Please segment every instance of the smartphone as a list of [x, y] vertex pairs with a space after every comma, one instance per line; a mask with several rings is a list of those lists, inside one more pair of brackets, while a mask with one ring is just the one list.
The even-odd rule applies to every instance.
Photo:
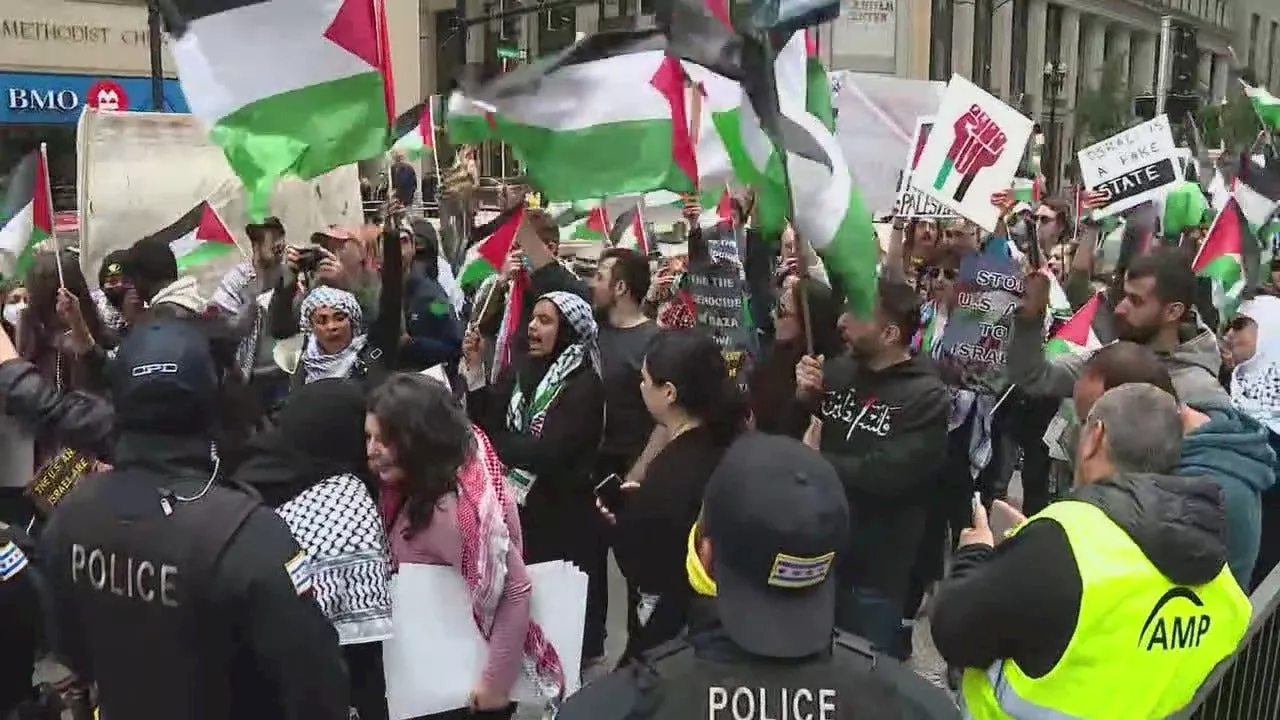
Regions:
[[611, 473], [596, 485], [594, 489], [595, 495], [606, 508], [615, 515], [621, 511], [625, 501], [626, 493], [622, 488], [623, 480], [617, 473]]
[[976, 515], [979, 509], [983, 507], [983, 505], [980, 491], [973, 492], [971, 503], [971, 510]]

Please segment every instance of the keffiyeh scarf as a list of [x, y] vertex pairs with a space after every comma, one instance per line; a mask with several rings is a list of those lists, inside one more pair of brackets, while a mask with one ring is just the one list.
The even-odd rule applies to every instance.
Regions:
[[[554, 303], [564, 319], [577, 333], [579, 341], [565, 348], [553, 362], [535, 388], [531, 397], [527, 397], [519, 382], [514, 383], [506, 414], [506, 426], [508, 430], [537, 438], [541, 436], [547, 412], [561, 392], [568, 377], [587, 359], [598, 374], [600, 366], [597, 342], [598, 328], [590, 305], [580, 297], [571, 293], [559, 291], [543, 295], [540, 299], [547, 299]], [[536, 479], [536, 475], [520, 468], [511, 468], [508, 472], [508, 480], [517, 503], [523, 505]]]
[[277, 512], [287, 523], [295, 539], [308, 554], [315, 600], [336, 629], [341, 645], [379, 642], [392, 636], [389, 555], [383, 525], [373, 499], [364, 484], [353, 475], [345, 474], [329, 478], [309, 488], [280, 507]]
[[[504, 468], [484, 433], [474, 426], [475, 452], [458, 473], [458, 498], [456, 518], [461, 537], [461, 572], [470, 595], [473, 617], [482, 636], [489, 639], [508, 572], [506, 561], [512, 540], [504, 512], [506, 489], [504, 479]], [[531, 621], [524, 641], [521, 670], [547, 702], [555, 706], [564, 694], [564, 673], [557, 653], [536, 622]]]
[[1273, 433], [1280, 434], [1280, 298], [1259, 295], [1240, 306], [1239, 314], [1252, 319], [1257, 327], [1256, 349], [1254, 355], [1233, 369], [1230, 389], [1233, 403], [1244, 413], [1265, 426]]
[[304, 383], [310, 383], [321, 379], [348, 378], [367, 341], [367, 335], [355, 333], [350, 344], [338, 353], [324, 354], [311, 330], [310, 319], [316, 309], [326, 307], [341, 311], [348, 316], [354, 333], [362, 326], [362, 310], [355, 296], [347, 291], [327, 286], [320, 286], [309, 291], [300, 307], [300, 327], [306, 338], [300, 362], [304, 372]]

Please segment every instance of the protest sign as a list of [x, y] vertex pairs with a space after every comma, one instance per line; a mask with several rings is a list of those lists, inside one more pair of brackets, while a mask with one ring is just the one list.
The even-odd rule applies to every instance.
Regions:
[[899, 177], [897, 201], [894, 210], [896, 216], [909, 219], [922, 218], [952, 218], [956, 215], [951, 209], [911, 187], [911, 178], [917, 166], [934, 124], [934, 118], [930, 116], [917, 118], [916, 126], [904, 165]]
[[692, 262], [683, 277], [682, 283], [692, 299], [696, 324], [710, 333], [721, 349], [731, 379], [744, 388], [751, 369], [752, 358], [756, 355], [756, 336], [749, 318], [745, 300], [746, 290], [741, 268], [737, 263], [722, 260], [714, 262]]
[[911, 186], [992, 233], [995, 229], [1001, 213], [991, 202], [992, 194], [1010, 188], [1033, 128], [1033, 122], [982, 89], [958, 75], [953, 75], [935, 118], [935, 122], [910, 180]]
[[1105, 191], [1109, 196], [1109, 204], [1094, 210], [1094, 218], [1108, 217], [1150, 200], [1157, 200], [1169, 187], [1180, 181], [1177, 158], [1178, 153], [1166, 114], [1130, 128], [1077, 152], [1082, 181], [1090, 191]]
[[1023, 292], [1022, 272], [1014, 260], [996, 251], [970, 254], [961, 263], [957, 280], [957, 302], [946, 325], [941, 343], [941, 360], [959, 380], [961, 386], [978, 391], [999, 394], [1005, 386], [1006, 351], [1011, 335], [1011, 317]]
[[26, 493], [45, 514], [50, 513], [56, 506], [76, 485], [82, 477], [94, 467], [95, 461], [70, 448], [65, 448], [55, 455], [39, 469], [27, 487]]

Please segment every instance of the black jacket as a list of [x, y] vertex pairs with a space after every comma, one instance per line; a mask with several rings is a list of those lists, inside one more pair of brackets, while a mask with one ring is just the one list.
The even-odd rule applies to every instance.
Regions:
[[[334, 629], [305, 588], [306, 572], [288, 567], [301, 550], [283, 520], [252, 497], [220, 485], [204, 488], [210, 471], [208, 440], [125, 436], [115, 455], [116, 468], [76, 487], [57, 508], [42, 538], [43, 569], [50, 582], [59, 632], [58, 655], [82, 679], [99, 684], [103, 711], [138, 720], [220, 719], [224, 716], [211, 708], [227, 708], [226, 720], [346, 720], [349, 708], [347, 675]], [[225, 521], [229, 537], [218, 554], [201, 555], [202, 536]], [[210, 512], [203, 503], [228, 501], [247, 509], [236, 517]], [[110, 584], [95, 580], [93, 553], [104, 555], [99, 572]], [[198, 557], [208, 557], [208, 576], [198, 571]], [[108, 615], [121, 621], [122, 628], [101, 620]], [[151, 562], [154, 576], [139, 568]]]
[[[818, 687], [835, 693], [836, 714], [821, 717], [885, 720], [958, 720], [960, 712], [944, 691], [933, 686], [902, 663], [874, 652], [864, 640], [843, 634], [834, 635], [831, 651], [796, 661], [781, 661], [753, 656], [735, 644], [720, 625], [712, 599], [699, 598], [694, 602], [687, 634], [589, 684], [566, 700], [557, 717], [561, 720], [678, 720], [732, 716], [727, 710], [715, 715], [708, 713], [710, 687], [725, 688], [730, 694], [738, 687], [750, 688], [755, 711], [749, 716], [770, 718], [791, 717], [779, 707], [780, 701], [803, 687], [816, 696]], [[815, 703], [812, 717], [819, 717]], [[759, 707], [763, 695], [765, 709]]]
[[39, 594], [39, 586], [30, 565], [35, 555], [34, 544], [22, 529], [0, 522], [0, 551], [9, 562], [15, 562], [14, 548], [26, 558], [26, 566], [12, 572], [7, 579], [0, 575], [0, 636], [5, 640], [0, 646], [0, 717], [9, 717], [9, 712], [20, 703], [33, 700], [32, 673], [37, 650], [45, 638], [44, 623], [46, 617]]
[[833, 466], [845, 488], [854, 522], [850, 551], [842, 572], [853, 586], [875, 588], [899, 603], [906, 597], [909, 572], [923, 536], [929, 507], [937, 490], [939, 471], [945, 460], [949, 397], [933, 363], [928, 358], [914, 357], [879, 371], [861, 367], [847, 356], [827, 360], [824, 370], [825, 393], [816, 413], [822, 422], [820, 451]]
[[[1056, 521], [1034, 518], [1014, 536], [994, 549], [984, 544], [966, 546], [956, 553], [951, 577], [940, 584], [932, 604], [931, 625], [933, 641], [941, 655], [952, 665], [985, 669], [997, 660], [1012, 659], [1031, 677], [1041, 677], [1057, 664], [1074, 632], [1080, 609], [1083, 582], [1065, 532]], [[1148, 475], [1121, 475], [1077, 489], [1069, 499], [1095, 505], [1126, 531], [1153, 564], [1175, 584], [1199, 585], [1214, 579], [1227, 562], [1226, 534], [1227, 525], [1218, 487], [1211, 479]]]
[[531, 472], [538, 477], [520, 510], [526, 561], [530, 563], [576, 556], [583, 548], [582, 533], [590, 531], [594, 536], [601, 521], [594, 503], [593, 473], [603, 430], [604, 398], [602, 381], [586, 362], [566, 378], [560, 393], [547, 410], [539, 437], [506, 429], [506, 413], [514, 382], [514, 372], [508, 369], [496, 384], [468, 393], [468, 410], [472, 418], [490, 438], [495, 451], [505, 465]]
[[115, 415], [111, 403], [104, 398], [80, 391], [60, 392], [54, 383], [44, 378], [33, 364], [21, 359], [14, 359], [0, 363], [0, 405], [6, 414], [14, 418], [37, 436], [55, 438], [59, 446], [70, 447], [94, 458], [109, 458], [114, 436]]

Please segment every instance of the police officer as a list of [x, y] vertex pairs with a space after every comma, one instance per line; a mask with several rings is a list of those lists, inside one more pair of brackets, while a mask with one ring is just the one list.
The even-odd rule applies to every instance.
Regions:
[[558, 720], [843, 720], [849, 718], [959, 718], [959, 711], [947, 695], [901, 664], [873, 650], [866, 640], [835, 632], [836, 563], [848, 544], [850, 519], [845, 494], [833, 468], [818, 453], [794, 439], [751, 432], [733, 443], [710, 479], [704, 495], [701, 517], [690, 533], [687, 571], [696, 594], [685, 636], [596, 681], [566, 700]]
[[344, 720], [348, 717], [347, 678], [334, 629], [311, 598], [308, 560], [283, 521], [249, 492], [221, 484], [211, 443], [220, 379], [206, 339], [189, 321], [168, 319], [135, 328], [122, 343], [109, 377], [117, 414], [114, 470], [80, 482], [56, 508], [42, 539], [42, 564], [54, 598], [60, 658], [81, 678], [98, 685], [102, 720]]

